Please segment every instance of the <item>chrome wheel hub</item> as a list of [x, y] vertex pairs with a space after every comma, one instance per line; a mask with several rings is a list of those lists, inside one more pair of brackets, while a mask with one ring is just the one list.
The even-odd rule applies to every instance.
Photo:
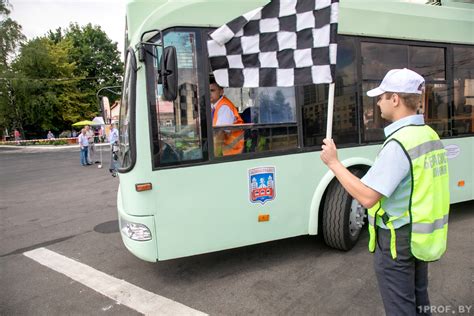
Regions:
[[367, 217], [365, 208], [355, 199], [353, 199], [351, 205], [349, 221], [349, 231], [351, 236], [357, 236], [364, 223], [365, 218]]

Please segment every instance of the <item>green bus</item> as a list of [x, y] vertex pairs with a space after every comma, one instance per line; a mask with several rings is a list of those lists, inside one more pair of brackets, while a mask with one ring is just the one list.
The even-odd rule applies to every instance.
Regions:
[[[200, 254], [303, 235], [323, 234], [325, 242], [333, 248], [350, 250], [357, 241], [366, 217], [366, 210], [346, 193], [319, 157], [322, 141], [326, 134], [328, 84], [289, 87], [243, 88], [225, 88], [226, 96], [231, 99], [244, 119], [245, 124], [224, 129], [243, 129], [245, 144], [242, 154], [221, 156], [214, 152], [213, 135], [225, 127], [212, 127], [209, 85], [210, 69], [206, 42], [214, 29], [268, 2], [261, 0], [167, 0], [129, 0], [126, 9], [126, 62], [119, 123], [119, 184], [117, 204], [121, 236], [127, 249], [141, 259], [152, 262]], [[387, 124], [381, 117], [375, 101], [364, 94], [377, 85], [389, 69], [406, 67], [416, 71], [427, 79], [421, 110], [427, 123], [439, 133], [448, 153], [451, 182], [451, 204], [474, 198], [474, 5], [464, 0], [447, 0], [418, 3], [411, 1], [381, 1], [341, 0], [339, 4], [338, 42], [334, 108], [333, 137], [339, 149], [339, 158], [355, 175], [362, 176], [371, 165], [384, 139], [383, 129]]]

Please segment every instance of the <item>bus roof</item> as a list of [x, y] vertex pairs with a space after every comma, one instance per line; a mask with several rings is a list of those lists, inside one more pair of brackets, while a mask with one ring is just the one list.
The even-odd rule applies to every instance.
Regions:
[[[338, 33], [340, 34], [437, 42], [468, 44], [474, 44], [474, 4], [465, 3], [461, 0], [443, 0], [443, 4], [439, 6], [410, 1], [379, 0], [375, 1], [349, 0], [340, 0]], [[241, 0], [237, 1], [219, 0], [211, 0], [207, 1], [199, 0], [130, 0], [127, 4], [127, 25], [131, 43], [138, 43], [141, 33], [148, 30], [155, 29], [164, 30], [171, 27], [218, 27], [231, 20], [245, 13], [269, 2], [268, 0]]]
[[437, 6], [425, 4], [383, 0], [375, 1], [341, 0], [338, 30], [339, 34], [355, 35], [425, 41], [470, 44], [474, 44], [474, 4], [468, 7], [447, 6]]

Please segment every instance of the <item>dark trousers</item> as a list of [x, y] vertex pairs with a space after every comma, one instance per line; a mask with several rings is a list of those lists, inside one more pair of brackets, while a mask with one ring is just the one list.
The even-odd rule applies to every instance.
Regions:
[[118, 161], [115, 159], [117, 152], [114, 156], [113, 146], [111, 146], [111, 156], [109, 168], [109, 171], [117, 171], [119, 166]]
[[420, 261], [412, 256], [410, 249], [409, 241], [410, 229], [408, 224], [396, 230], [397, 259], [392, 259], [390, 251], [390, 231], [385, 229], [377, 228], [377, 246], [374, 258], [374, 265], [379, 288], [382, 298], [385, 310], [387, 316], [431, 315], [428, 308], [424, 308], [424, 306], [429, 306], [428, 287], [428, 263]]

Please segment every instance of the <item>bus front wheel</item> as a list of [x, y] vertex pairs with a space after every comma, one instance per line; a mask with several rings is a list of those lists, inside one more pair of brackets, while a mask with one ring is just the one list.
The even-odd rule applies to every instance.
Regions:
[[[349, 195], [336, 178], [328, 186], [323, 208], [322, 224], [322, 228], [325, 242], [328, 246], [345, 251], [352, 249], [358, 239], [366, 217], [366, 211], [360, 203]], [[364, 172], [358, 169], [352, 169], [351, 172], [359, 178], [363, 176]]]

